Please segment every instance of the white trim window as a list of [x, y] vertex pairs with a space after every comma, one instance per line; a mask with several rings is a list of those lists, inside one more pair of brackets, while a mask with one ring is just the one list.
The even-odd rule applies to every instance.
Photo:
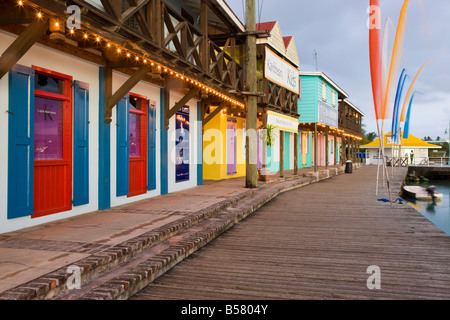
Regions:
[[323, 80], [322, 85], [322, 101], [325, 102], [326, 102], [326, 84]]

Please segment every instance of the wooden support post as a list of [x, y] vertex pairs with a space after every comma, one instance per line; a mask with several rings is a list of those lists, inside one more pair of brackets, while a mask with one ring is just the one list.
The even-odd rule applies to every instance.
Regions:
[[[255, 133], [253, 134], [247, 134], [246, 141], [247, 150], [246, 153], [246, 188], [257, 188], [258, 184], [257, 167], [257, 143], [256, 139], [257, 121], [257, 96], [247, 96], [246, 131]], [[246, 41], [246, 49], [247, 57], [246, 61], [247, 65], [247, 79], [246, 83], [248, 92], [257, 92], [257, 77], [256, 72], [257, 68], [256, 61], [256, 34], [248, 34]], [[246, 0], [246, 31], [253, 33], [256, 29], [256, 11], [255, 0]]]
[[294, 175], [297, 175], [298, 173], [298, 135], [299, 137], [298, 133], [294, 133]]
[[164, 130], [168, 131], [169, 129], [169, 119], [167, 116], [168, 113], [170, 108], [170, 87], [168, 83], [167, 79], [165, 79], [164, 84], [164, 113], [165, 117], [164, 122]]
[[269, 173], [267, 167], [267, 116], [267, 112], [265, 109], [262, 114], [262, 126], [264, 130], [263, 132], [261, 149], [262, 157], [261, 161], [262, 163], [260, 178], [259, 180], [264, 181], [264, 182], [268, 181], [268, 175]]
[[285, 132], [280, 130], [280, 151], [279, 149], [280, 155], [280, 177], [284, 177], [284, 146], [285, 136]]
[[153, 0], [152, 6], [153, 4], [154, 20], [154, 28], [152, 28], [154, 31], [154, 38], [156, 42], [160, 45], [160, 48], [163, 44], [164, 40], [163, 24], [164, 26], [164, 12], [162, 8], [161, 0]]
[[338, 157], [338, 153], [337, 146], [338, 145], [337, 140], [338, 137], [336, 133], [335, 132], [334, 139], [333, 151], [334, 155], [334, 165], [337, 166]]
[[326, 127], [325, 138], [325, 165], [326, 169], [328, 169], [329, 159], [329, 127]]
[[318, 140], [317, 134], [318, 126], [317, 128], [317, 123], [318, 122], [314, 123], [314, 156], [314, 171], [317, 172], [318, 172], [318, 154], [317, 156], [318, 148], [317, 144]]
[[209, 51], [208, 28], [208, 5], [206, 0], [202, 0], [201, 3], [200, 14], [201, 32], [203, 36], [203, 39], [200, 48], [200, 53], [201, 61], [203, 66], [203, 70], [205, 70], [205, 73], [209, 74]]
[[109, 107], [108, 102], [110, 99], [112, 95], [112, 73], [113, 69], [110, 67], [105, 67], [105, 75], [104, 82], [105, 90], [104, 88], [105, 96], [105, 115], [104, 120], [107, 124], [111, 123], [112, 119], [112, 108]]
[[42, 19], [35, 19], [20, 35], [4, 52], [0, 58], [0, 79], [8, 72], [41, 37], [48, 29], [48, 19], [40, 18]]

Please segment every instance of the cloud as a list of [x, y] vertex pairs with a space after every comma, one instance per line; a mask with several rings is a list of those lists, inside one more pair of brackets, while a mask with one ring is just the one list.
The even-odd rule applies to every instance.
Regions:
[[[376, 131], [376, 124], [374, 118], [369, 62], [367, 18], [367, 10], [370, 0], [301, 0], [290, 0], [268, 1], [257, 0], [256, 3], [263, 4], [261, 22], [278, 20], [283, 36], [292, 35], [297, 46], [302, 70], [315, 70], [314, 50], [318, 51], [318, 67], [343, 88], [350, 95], [349, 100], [366, 113], [364, 120], [367, 131]], [[447, 16], [450, 11], [450, 1], [442, 0], [424, 1], [410, 1], [406, 23], [405, 36], [401, 68], [406, 67], [412, 79], [419, 68], [426, 60], [430, 60], [414, 87], [425, 94], [416, 98], [413, 107], [411, 125], [411, 133], [420, 137], [425, 135], [434, 137], [443, 134], [449, 123], [450, 93], [450, 41], [446, 41], [450, 30], [450, 20]], [[380, 0], [382, 20], [390, 17], [394, 26], [392, 33], [391, 48], [395, 34], [395, 30], [403, 0]], [[230, 7], [245, 21], [241, 13], [243, 0], [227, 0]]]

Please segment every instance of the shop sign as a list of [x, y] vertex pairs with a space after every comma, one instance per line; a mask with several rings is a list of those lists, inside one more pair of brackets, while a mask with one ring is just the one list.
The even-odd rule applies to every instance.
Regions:
[[288, 132], [297, 133], [298, 131], [298, 123], [299, 125], [298, 119], [271, 111], [268, 111], [267, 120], [267, 124], [275, 126], [277, 129]]
[[282, 59], [269, 49], [266, 47], [265, 71], [265, 78], [266, 78], [283, 87], [298, 94], [299, 94], [299, 71], [294, 67]]
[[318, 122], [323, 124], [329, 126], [337, 128], [338, 126], [338, 110], [328, 105], [322, 101], [319, 100], [319, 106], [318, 110], [319, 114], [319, 120]]

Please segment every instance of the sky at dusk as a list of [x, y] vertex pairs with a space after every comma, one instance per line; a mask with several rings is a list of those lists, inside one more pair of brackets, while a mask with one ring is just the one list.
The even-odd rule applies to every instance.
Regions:
[[[317, 52], [318, 71], [322, 71], [348, 93], [350, 101], [365, 113], [364, 122], [366, 131], [377, 131], [372, 97], [369, 60], [369, 30], [367, 26], [369, 0], [255, 0], [257, 7], [256, 22], [278, 21], [283, 36], [293, 36], [295, 41], [300, 60], [300, 71], [316, 71], [316, 64], [313, 53]], [[450, 0], [410, 0], [409, 2], [400, 70], [394, 79], [396, 89], [401, 69], [405, 68], [408, 75], [403, 93], [403, 98], [419, 68], [428, 60], [429, 61], [417, 81], [414, 88], [421, 93], [415, 95], [411, 113], [410, 133], [420, 138], [425, 136], [447, 138], [445, 132], [450, 124], [450, 22], [448, 16], [450, 9]], [[382, 24], [381, 34], [387, 17], [391, 20], [389, 44], [389, 57], [391, 53], [400, 12], [404, 0], [380, 0]], [[245, 0], [225, 0], [241, 20], [245, 24], [244, 12]], [[388, 119], [384, 121], [384, 132], [390, 131], [392, 120]]]

